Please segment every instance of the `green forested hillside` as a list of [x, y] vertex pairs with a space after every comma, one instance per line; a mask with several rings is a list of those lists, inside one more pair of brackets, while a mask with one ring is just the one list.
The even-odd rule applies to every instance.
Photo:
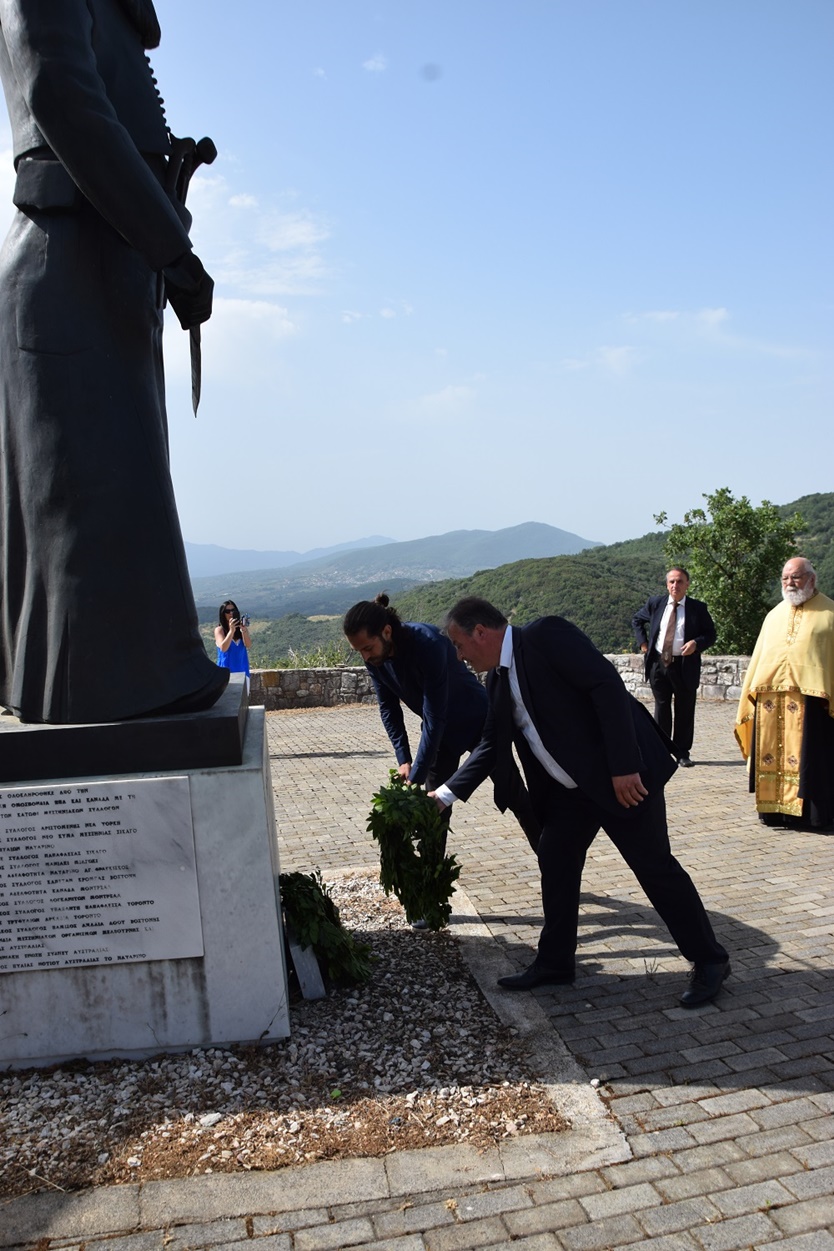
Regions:
[[810, 559], [817, 571], [818, 577], [817, 582], [819, 589], [830, 598], [834, 598], [834, 493], [818, 493], [801, 497], [790, 504], [779, 508], [783, 516], [789, 516], [795, 511], [801, 514], [806, 524], [806, 531], [799, 537], [798, 552]]
[[662, 590], [665, 571], [662, 533], [636, 540], [588, 550], [576, 555], [523, 561], [474, 574], [470, 577], [415, 587], [395, 598], [395, 605], [404, 619], [438, 622], [447, 608], [463, 595], [479, 595], [494, 603], [517, 624], [523, 624], [545, 614], [564, 615], [588, 633], [600, 649], [609, 653], [633, 650], [631, 619], [634, 612], [651, 595]]
[[[349, 646], [341, 630], [342, 613], [336, 616], [310, 619], [295, 613], [277, 620], [252, 623], [258, 627], [252, 630], [253, 643], [251, 661], [253, 667], [298, 667], [345, 664], [352, 665], [361, 663], [360, 657]], [[291, 649], [295, 657], [288, 655]]]

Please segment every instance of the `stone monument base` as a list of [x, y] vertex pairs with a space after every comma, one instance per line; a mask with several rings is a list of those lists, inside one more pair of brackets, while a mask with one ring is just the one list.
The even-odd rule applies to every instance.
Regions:
[[[164, 1051], [273, 1041], [289, 1035], [287, 980], [278, 883], [279, 865], [263, 707], [249, 709], [241, 763], [236, 765], [49, 780], [0, 794], [7, 802], [23, 794], [22, 812], [36, 811], [33, 803], [50, 785], [62, 805], [89, 803], [84, 816], [95, 816], [102, 830], [93, 838], [94, 821], [42, 824], [56, 819], [40, 813], [41, 829], [60, 832], [29, 834], [30, 848], [36, 839], [78, 838], [79, 843], [56, 843], [48, 872], [58, 874], [65, 847], [83, 846], [77, 863], [84, 865], [87, 848], [103, 862], [108, 840], [119, 821], [98, 818], [104, 807], [89, 807], [91, 789], [106, 783], [114, 800], [135, 798], [131, 791], [151, 797], [141, 808], [152, 836], [171, 840], [171, 856], [157, 868], [142, 863], [147, 895], [154, 895], [153, 877], [162, 908], [144, 907], [145, 915], [113, 923], [121, 903], [83, 904], [89, 917], [96, 907], [110, 907], [96, 935], [90, 922], [88, 945], [99, 952], [131, 949], [130, 921], [162, 922], [151, 936], [158, 952], [175, 939], [202, 955], [145, 960], [136, 954], [84, 956], [83, 967], [35, 967], [0, 974], [0, 1065], [17, 1069], [51, 1064], [71, 1059], [141, 1058]], [[176, 779], [177, 795], [184, 795], [185, 820], [166, 822], [165, 808], [153, 803], [171, 789], [154, 785], [157, 779]], [[73, 907], [58, 907], [64, 892], [97, 890], [81, 875], [67, 888], [56, 875], [50, 888], [52, 913], [71, 914]], [[186, 939], [166, 930], [163, 912], [176, 919], [181, 897]], [[116, 900], [118, 890], [130, 892], [120, 881], [109, 881], [110, 893], [89, 896], [90, 900]], [[6, 884], [6, 926], [20, 903]], [[25, 959], [25, 944], [18, 935], [4, 941]], [[78, 937], [63, 942], [63, 951], [42, 954], [65, 957]], [[34, 852], [29, 852], [11, 863], [27, 869]], [[21, 886], [32, 887], [32, 873], [20, 873]], [[143, 912], [135, 900], [128, 900], [126, 911]], [[69, 808], [56, 810], [70, 818], [79, 814]], [[34, 822], [29, 815], [14, 820]], [[6, 826], [7, 849], [12, 846]]]

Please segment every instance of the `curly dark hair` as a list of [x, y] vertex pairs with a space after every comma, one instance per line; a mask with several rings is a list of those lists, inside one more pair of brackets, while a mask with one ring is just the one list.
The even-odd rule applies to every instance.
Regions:
[[347, 612], [343, 620], [343, 632], [349, 638], [363, 631], [369, 637], [380, 637], [385, 626], [391, 626], [392, 640], [396, 643], [403, 629], [403, 624], [395, 608], [391, 607], [388, 595], [383, 592], [377, 595], [373, 601], [361, 601], [352, 606]]

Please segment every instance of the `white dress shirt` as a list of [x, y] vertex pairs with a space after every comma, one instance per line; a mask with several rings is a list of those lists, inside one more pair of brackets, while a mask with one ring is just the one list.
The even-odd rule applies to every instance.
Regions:
[[[673, 656], [680, 656], [684, 647], [685, 611], [686, 595], [678, 603], [672, 651]], [[670, 595], [660, 625], [655, 645], [655, 649], [658, 653], [662, 653], [670, 616], [671, 612], [676, 611], [675, 601]]]
[[[569, 789], [577, 789], [577, 784], [570, 776], [547, 751], [524, 703], [521, 693], [512, 645], [512, 630], [508, 625], [503, 637], [499, 663], [499, 667], [507, 669], [513, 708], [512, 709], [514, 722], [524, 736], [531, 750], [547, 773], [562, 785]], [[458, 797], [445, 785], [440, 785], [434, 793], [448, 808]]]

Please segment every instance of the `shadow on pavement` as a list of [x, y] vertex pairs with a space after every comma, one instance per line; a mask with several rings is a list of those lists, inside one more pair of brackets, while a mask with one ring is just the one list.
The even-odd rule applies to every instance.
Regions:
[[[493, 986], [484, 992], [502, 994], [511, 1003], [537, 1002], [577, 1062], [615, 1093], [622, 1083], [630, 1091], [655, 1087], [706, 1083], [718, 1092], [756, 1087], [808, 1093], [834, 1089], [834, 1058], [830, 1043], [830, 1027], [834, 1009], [834, 972], [829, 961], [806, 960], [803, 967], [780, 968], [781, 943], [765, 930], [713, 909], [710, 913], [717, 935], [730, 951], [732, 972], [715, 1002], [688, 1011], [677, 1003], [687, 984], [688, 963], [680, 956], [662, 922], [648, 905], [582, 892], [576, 981], [572, 986], [536, 988], [533, 992], [503, 992]], [[505, 958], [499, 974], [521, 970], [531, 964], [542, 919], [541, 913], [482, 913], [482, 921]], [[523, 926], [532, 929], [528, 942], [511, 931]], [[480, 940], [463, 935], [458, 938], [465, 948]]]

